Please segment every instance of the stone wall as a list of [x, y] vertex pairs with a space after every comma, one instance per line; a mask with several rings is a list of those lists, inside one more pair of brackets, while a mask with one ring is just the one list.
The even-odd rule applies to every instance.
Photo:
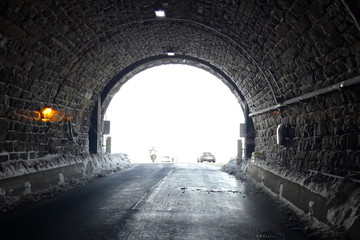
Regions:
[[[16, 99], [11, 96], [5, 95], [1, 95], [1, 99], [8, 99], [13, 102], [11, 106], [5, 106], [0, 103], [1, 110], [0, 115], [0, 163], [8, 161], [34, 159], [42, 157], [49, 154], [78, 154], [88, 152], [88, 132], [89, 122], [86, 117], [82, 119], [80, 113], [70, 109], [66, 109], [61, 106], [51, 105], [55, 110], [59, 110], [60, 117], [65, 117], [63, 120], [56, 122], [44, 122], [39, 117], [42, 107], [49, 106], [44, 103], [30, 102], [23, 99]], [[75, 116], [67, 120], [66, 116]], [[1, 82], [0, 86], [5, 86]], [[7, 93], [7, 90], [2, 93]]]
[[[221, 0], [210, 2], [206, 0], [166, 2], [151, 0], [131, 2], [107, 1], [98, 0], [93, 2], [72, 0], [48, 1], [5, 0], [0, 3], [0, 162], [34, 159], [50, 154], [80, 154], [88, 151], [90, 120], [95, 101], [101, 96], [107, 106], [112, 96], [103, 96], [107, 87], [118, 89], [126, 78], [137, 72], [128, 68], [148, 59], [164, 56], [170, 48], [178, 55], [208, 63], [233, 82], [229, 85], [237, 96], [243, 96], [251, 113], [279, 103], [278, 99], [289, 99], [360, 75], [360, 37], [358, 13], [359, 5], [352, 2], [350, 9], [346, 4], [351, 2], [339, 0], [329, 1], [235, 1]], [[354, 149], [349, 144], [355, 136], [348, 128], [339, 140], [343, 146], [334, 148], [332, 138], [339, 135], [330, 133], [325, 139], [318, 135], [298, 140], [299, 132], [292, 147], [280, 150], [274, 143], [275, 126], [279, 122], [265, 123], [271, 114], [253, 118], [258, 124], [258, 149], [267, 152], [269, 159], [282, 159], [279, 164], [286, 165], [293, 156], [298, 158], [320, 159], [322, 167], [329, 158], [340, 159], [357, 158], [347, 149]], [[71, 121], [43, 122], [37, 119], [37, 112], [47, 105], [62, 112], [64, 117], [70, 117]], [[305, 104], [283, 110], [280, 116], [287, 121], [295, 121], [297, 126], [303, 125], [297, 116], [309, 113]], [[311, 131], [329, 131], [332, 126], [325, 126], [322, 120], [315, 120], [318, 116], [313, 115], [306, 126]], [[161, 6], [166, 12], [166, 18], [159, 19], [155, 17], [154, 10]], [[308, 160], [296, 162], [299, 169], [314, 168]], [[352, 125], [350, 119], [338, 118], [348, 126]], [[332, 104], [319, 97], [320, 104]], [[124, 73], [123, 80], [115, 77], [120, 73]], [[337, 106], [344, 104], [339, 96]], [[309, 146], [314, 147], [305, 154]], [[333, 120], [331, 124], [341, 124]], [[346, 163], [337, 163], [344, 167]], [[119, 84], [111, 83], [120, 80]], [[110, 94], [115, 92], [107, 89]]]
[[[254, 117], [256, 132], [256, 151], [265, 154], [266, 160], [269, 164], [278, 166], [289, 169], [295, 172], [304, 173], [311, 171], [317, 171], [340, 176], [359, 177], [360, 165], [360, 86], [358, 85], [347, 89], [337, 91], [310, 99], [293, 105], [289, 105], [280, 110], [280, 113], [270, 112], [260, 115]], [[286, 146], [280, 146], [276, 144], [277, 125], [284, 123], [290, 127], [290, 140]]]

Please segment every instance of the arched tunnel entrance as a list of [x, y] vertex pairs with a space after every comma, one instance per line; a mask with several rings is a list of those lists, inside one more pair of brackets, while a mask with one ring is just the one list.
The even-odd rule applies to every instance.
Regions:
[[[116, 77], [105, 90], [104, 94], [102, 94], [102, 97], [95, 106], [93, 111], [91, 127], [89, 131], [89, 148], [90, 152], [95, 153], [101, 151], [101, 145], [104, 145], [102, 133], [104, 116], [108, 106], [112, 98], [125, 82], [126, 83], [129, 78], [135, 75], [139, 72], [144, 71], [155, 66], [176, 65], [194, 66], [197, 68], [202, 69], [211, 73], [224, 83], [236, 97], [242, 110], [246, 109], [246, 104], [244, 103], [244, 99], [240, 92], [234, 87], [233, 81], [231, 81], [227, 75], [217, 68], [204, 61], [200, 61], [199, 59], [190, 58], [185, 56], [174, 56], [170, 57], [166, 56], [161, 56], [157, 58], [141, 61], [139, 66], [133, 66], [126, 69], [125, 72], [120, 73]], [[254, 140], [255, 138], [252, 121], [249, 116], [245, 116], [247, 124], [246, 126], [248, 135], [244, 144], [245, 148], [246, 156], [250, 158], [251, 154], [254, 150]], [[239, 134], [239, 129], [236, 130]], [[99, 132], [99, 135], [94, 133]], [[235, 140], [233, 144], [236, 144]], [[98, 104], [100, 102], [103, 104]], [[97, 128], [100, 130], [95, 130]]]
[[360, 188], [360, 126], [359, 122], [360, 82], [360, 7], [357, 1], [344, 0], [264, 1], [259, 0], [239, 1], [218, 0], [168, 1], [163, 0], [113, 1], [57, 1], [16, 1], [4, 0], [0, 5], [0, 196], [10, 196], [39, 191], [72, 178], [85, 175], [93, 170], [112, 165], [113, 156], [104, 156], [99, 153], [103, 114], [113, 95], [132, 75], [152, 66], [173, 63], [189, 64], [204, 69], [219, 77], [231, 90], [238, 100], [245, 114], [247, 139], [244, 171], [280, 198], [290, 202], [303, 212], [358, 237]]
[[239, 103], [230, 90], [222, 81], [212, 74], [199, 68], [183, 64], [167, 64], [147, 69], [137, 74], [122, 86], [119, 92], [115, 94], [105, 114], [105, 120], [110, 121], [111, 129], [110, 133], [104, 134], [103, 147], [107, 138], [106, 150], [115, 153], [120, 152], [129, 154], [134, 162], [150, 162], [149, 151], [153, 146], [158, 156], [157, 162], [161, 160], [161, 156], [171, 156], [175, 162], [195, 162], [202, 152], [211, 151], [216, 157], [218, 163], [225, 163], [238, 154], [239, 129], [240, 123], [244, 123], [244, 116]]

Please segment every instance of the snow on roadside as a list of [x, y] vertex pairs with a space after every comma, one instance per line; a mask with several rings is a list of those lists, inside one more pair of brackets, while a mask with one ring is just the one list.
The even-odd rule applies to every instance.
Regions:
[[309, 227], [309, 234], [322, 239], [337, 239], [335, 240], [348, 239], [344, 234], [344, 230], [347, 231], [357, 219], [360, 213], [360, 189], [357, 184], [352, 182], [347, 179], [339, 179], [335, 178], [330, 181], [319, 174], [317, 174], [310, 176], [303, 176], [275, 167], [267, 165], [263, 163], [255, 163], [252, 161], [251, 163], [288, 180], [299, 184], [314, 192], [323, 196], [327, 199], [328, 207], [327, 219], [328, 223], [326, 224], [315, 219], [310, 214], [306, 214], [291, 203], [280, 197], [250, 177], [246, 172], [246, 168], [250, 162], [245, 160], [239, 160], [233, 159], [223, 166], [223, 171], [250, 182], [258, 188], [262, 189], [277, 200], [280, 200], [282, 205], [284, 205], [295, 212]]
[[0, 164], [0, 180], [24, 175], [48, 170], [79, 163], [83, 163], [84, 165], [83, 170], [85, 175], [86, 169], [91, 169], [92, 172], [96, 172], [105, 169], [121, 168], [125, 168], [131, 163], [121, 154], [84, 154], [82, 155], [48, 155], [44, 157], [36, 159], [26, 160], [12, 161], [8, 161]]
[[78, 157], [62, 155], [48, 155], [41, 158], [28, 160], [8, 161], [0, 164], [0, 180], [23, 175], [51, 169], [74, 164], [79, 163], [83, 160]]
[[51, 197], [62, 191], [66, 191], [77, 186], [86, 184], [87, 183], [98, 177], [106, 176], [115, 172], [131, 167], [133, 165], [121, 154], [88, 154], [79, 156], [67, 155], [62, 156], [56, 155], [50, 155], [43, 158], [27, 161], [8, 162], [0, 164], [0, 180], [19, 176], [34, 173], [53, 169], [78, 163], [83, 163], [82, 171], [83, 173], [83, 177], [79, 179], [73, 179], [67, 182], [62, 173], [59, 174], [59, 185], [55, 186], [51, 186], [47, 189], [41, 191], [35, 192], [32, 191], [30, 182], [25, 182], [25, 192], [20, 196], [7, 196], [5, 191], [0, 186], [0, 211], [7, 211], [24, 202], [31, 201], [37, 201], [44, 198]]

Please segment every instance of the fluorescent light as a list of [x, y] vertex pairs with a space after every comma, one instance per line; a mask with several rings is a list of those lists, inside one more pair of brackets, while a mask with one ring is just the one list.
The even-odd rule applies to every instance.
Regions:
[[169, 56], [174, 56], [175, 54], [175, 52], [170, 48], [167, 52], [166, 54]]
[[156, 10], [155, 13], [156, 17], [160, 18], [164, 18], [165, 16], [165, 11], [163, 10]]

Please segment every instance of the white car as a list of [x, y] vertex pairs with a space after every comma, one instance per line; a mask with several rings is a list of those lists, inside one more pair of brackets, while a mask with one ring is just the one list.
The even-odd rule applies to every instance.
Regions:
[[172, 162], [172, 158], [171, 160], [170, 156], [162, 156], [159, 158], [159, 162]]
[[125, 153], [120, 153], [125, 161], [129, 161], [130, 159], [129, 155]]
[[197, 161], [203, 163], [201, 162], [208, 161], [206, 162], [211, 162], [215, 163], [216, 160], [214, 155], [209, 152], [203, 152], [203, 154], [199, 157]]

